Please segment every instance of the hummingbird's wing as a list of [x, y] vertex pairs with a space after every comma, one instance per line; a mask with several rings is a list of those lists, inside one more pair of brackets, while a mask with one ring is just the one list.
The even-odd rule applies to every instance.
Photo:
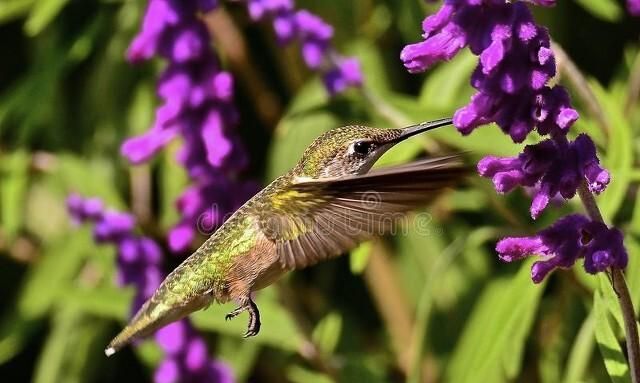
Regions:
[[272, 204], [277, 207], [276, 214], [271, 213], [261, 218], [262, 228], [266, 236], [276, 242], [276, 248], [281, 265], [287, 269], [302, 268], [343, 253], [367, 238], [387, 233], [409, 210], [425, 204], [446, 187], [452, 185], [468, 172], [469, 168], [462, 163], [459, 155], [417, 161], [398, 166], [376, 169], [362, 175], [297, 181], [285, 191], [272, 196]]

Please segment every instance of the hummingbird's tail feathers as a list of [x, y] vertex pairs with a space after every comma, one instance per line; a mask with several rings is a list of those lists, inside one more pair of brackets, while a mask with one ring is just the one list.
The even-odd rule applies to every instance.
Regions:
[[127, 326], [118, 333], [116, 337], [111, 340], [105, 350], [105, 355], [109, 357], [114, 354], [134, 339], [146, 335], [151, 332], [153, 327], [154, 328], [158, 326], [152, 326], [154, 321], [151, 317], [149, 307], [151, 301], [147, 301], [138, 311]]
[[132, 341], [149, 335], [161, 327], [185, 316], [189, 313], [177, 308], [170, 308], [160, 303], [156, 304], [151, 298], [141, 307], [128, 324], [108, 345], [105, 349], [105, 355], [110, 356], [114, 354]]

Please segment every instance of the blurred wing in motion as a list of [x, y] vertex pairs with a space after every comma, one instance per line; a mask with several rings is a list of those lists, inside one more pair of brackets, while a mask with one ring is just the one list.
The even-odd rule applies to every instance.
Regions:
[[294, 183], [288, 190], [272, 197], [279, 213], [261, 217], [263, 231], [267, 237], [276, 242], [278, 257], [283, 267], [290, 269], [303, 268], [343, 253], [367, 238], [387, 233], [405, 212], [428, 203], [443, 189], [456, 183], [470, 170], [463, 164], [459, 155], [417, 161], [398, 166], [376, 169], [361, 175], [319, 179]]

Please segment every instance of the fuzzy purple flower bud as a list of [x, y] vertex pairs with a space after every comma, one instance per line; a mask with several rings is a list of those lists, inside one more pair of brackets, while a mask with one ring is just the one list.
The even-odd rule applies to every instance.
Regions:
[[346, 58], [340, 60], [336, 67], [325, 73], [323, 79], [325, 86], [331, 95], [337, 94], [343, 91], [350, 86], [359, 86], [363, 81], [359, 63], [356, 59], [350, 58]]
[[94, 230], [94, 237], [97, 242], [115, 242], [129, 235], [135, 226], [135, 220], [132, 215], [114, 211], [106, 211], [98, 221], [96, 222]]
[[480, 175], [491, 178], [497, 191], [503, 194], [512, 190], [517, 186], [536, 187], [531, 208], [531, 216], [536, 219], [552, 198], [559, 196], [568, 199], [573, 197], [582, 180], [586, 178], [591, 192], [600, 193], [605, 189], [610, 180], [609, 173], [599, 165], [599, 161], [596, 155], [595, 145], [587, 135], [580, 134], [574, 142], [568, 142], [563, 137], [556, 139], [549, 139], [534, 145], [528, 145], [518, 157], [510, 158], [502, 158], [491, 156], [483, 158], [478, 164], [477, 168]]
[[541, 282], [554, 268], [569, 268], [580, 258], [584, 258], [584, 267], [587, 272], [593, 274], [603, 271], [611, 267], [620, 268], [626, 267], [628, 257], [623, 245], [623, 237], [621, 232], [614, 228], [609, 228], [603, 223], [592, 221], [582, 215], [574, 214], [562, 218], [549, 227], [530, 237], [511, 237], [505, 238], [498, 242], [496, 249], [502, 261], [510, 262], [532, 255], [539, 255], [543, 260], [535, 262], [531, 271], [531, 278], [536, 283]]

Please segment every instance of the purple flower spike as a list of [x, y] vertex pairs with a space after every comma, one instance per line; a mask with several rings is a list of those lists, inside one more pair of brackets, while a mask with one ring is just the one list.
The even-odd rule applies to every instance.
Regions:
[[[144, 302], [149, 299], [161, 283], [164, 275], [161, 269], [162, 251], [159, 245], [151, 238], [134, 235], [135, 220], [131, 215], [110, 210], [104, 211], [102, 200], [94, 198], [86, 199], [76, 194], [70, 194], [67, 199], [68, 212], [77, 223], [89, 222], [95, 224], [95, 233], [101, 242], [109, 242], [117, 248], [117, 277], [119, 285], [132, 285], [137, 289], [131, 308], [132, 313], [137, 312]], [[211, 381], [229, 383], [233, 382], [232, 374], [226, 365], [209, 359], [206, 344], [191, 327], [187, 320], [182, 320], [163, 327], [155, 335], [156, 340], [167, 355], [166, 359], [160, 363], [154, 375], [154, 381], [163, 383], [180, 382], [198, 382]]]
[[609, 173], [599, 165], [599, 161], [596, 155], [595, 145], [587, 135], [581, 134], [574, 142], [567, 142], [564, 137], [546, 140], [534, 145], [528, 145], [518, 157], [510, 158], [502, 158], [491, 156], [483, 158], [478, 164], [478, 171], [480, 175], [491, 178], [497, 191], [503, 194], [512, 190], [517, 186], [536, 187], [531, 208], [531, 216], [536, 219], [553, 197], [560, 196], [566, 199], [572, 198], [583, 179], [587, 180], [590, 190], [598, 193], [604, 191], [610, 180]]
[[[206, 344], [202, 338], [196, 333], [187, 320], [183, 320], [171, 324], [159, 330], [156, 334], [156, 340], [169, 357], [157, 368], [155, 379], [162, 382], [202, 382], [231, 383], [235, 381], [230, 370], [224, 363], [209, 360]], [[177, 370], [177, 380], [170, 380], [175, 378]]]
[[115, 242], [130, 235], [135, 225], [135, 220], [132, 215], [114, 211], [106, 211], [102, 216], [100, 220], [96, 222], [94, 230], [94, 235], [96, 242]]
[[532, 255], [539, 255], [543, 260], [535, 262], [531, 271], [532, 280], [536, 283], [541, 282], [554, 268], [569, 268], [580, 258], [584, 258], [584, 266], [586, 271], [592, 274], [604, 271], [611, 267], [622, 268], [626, 267], [628, 257], [623, 245], [623, 234], [615, 228], [609, 228], [601, 222], [591, 221], [582, 215], [574, 214], [562, 218], [551, 226], [530, 237], [511, 237], [505, 238], [498, 242], [496, 249], [502, 261], [510, 262]]
[[[478, 90], [468, 105], [461, 108], [454, 114], [454, 125], [464, 134], [468, 134], [480, 125], [495, 122], [516, 142], [522, 142], [536, 126], [540, 134], [564, 134], [579, 115], [570, 106], [568, 95], [561, 87], [548, 88], [547, 83], [556, 73], [554, 54], [550, 48], [550, 40], [546, 29], [536, 24], [525, 3], [488, 0], [463, 1], [446, 0], [437, 13], [426, 18], [423, 23], [424, 41], [406, 46], [401, 53], [401, 59], [410, 73], [421, 72], [429, 68], [437, 62], [450, 59], [466, 46], [480, 59], [471, 80], [472, 86]], [[554, 1], [537, 0], [531, 2], [543, 6], [554, 6]]]
[[350, 58], [340, 59], [337, 67], [331, 70], [324, 75], [323, 80], [327, 89], [332, 96], [343, 91], [350, 86], [359, 86], [363, 81], [359, 63], [356, 59]]
[[630, 14], [634, 16], [640, 16], [640, 0], [627, 0], [626, 3], [627, 9]]
[[[189, 247], [197, 229], [197, 218], [211, 206], [216, 206], [220, 214], [215, 219], [215, 225], [220, 225], [223, 217], [240, 205], [227, 203], [227, 195], [233, 195], [243, 202], [250, 196], [244, 182], [235, 181], [248, 162], [239, 138], [233, 127], [239, 119], [233, 103], [234, 84], [231, 74], [221, 70], [216, 53], [211, 49], [210, 35], [199, 13], [209, 11], [217, 5], [217, 1], [209, 0], [150, 0], [142, 27], [129, 48], [128, 58], [135, 63], [158, 55], [169, 61], [158, 82], [157, 92], [163, 103], [157, 110], [153, 126], [144, 134], [126, 140], [121, 147], [121, 152], [130, 162], [138, 164], [149, 160], [176, 137], [182, 137], [183, 147], [178, 153], [178, 161], [185, 167], [192, 182], [192, 188], [199, 191], [197, 201], [189, 203], [190, 209], [182, 209], [183, 202], [178, 202], [182, 218], [169, 234], [169, 245], [172, 250], [181, 251]], [[293, 18], [293, 3], [283, 0], [257, 1], [248, 2], [252, 16], [260, 17], [271, 12], [290, 12]], [[209, 226], [212, 231], [217, 226]], [[216, 192], [202, 194], [212, 190]]]
[[[579, 117], [578, 112], [572, 107], [567, 91], [560, 86], [550, 87], [547, 82], [556, 75], [556, 65], [547, 30], [536, 24], [525, 1], [483, 0], [444, 0], [441, 10], [423, 20], [424, 41], [406, 46], [401, 53], [401, 59], [409, 72], [423, 72], [437, 62], [450, 59], [465, 46], [479, 59], [471, 78], [471, 85], [477, 90], [467, 105], [457, 110], [453, 117], [453, 123], [463, 135], [470, 134], [476, 127], [494, 122], [515, 142], [523, 142], [532, 130], [551, 138], [534, 145], [529, 145], [516, 157], [502, 158], [494, 156], [486, 156], [477, 165], [478, 174], [492, 179], [496, 192], [507, 193], [522, 185], [533, 196], [530, 211], [532, 218], [536, 219], [552, 200], [572, 198], [585, 180], [591, 193], [602, 193], [610, 181], [610, 173], [600, 166], [593, 141], [584, 133], [571, 143], [566, 136], [570, 128]], [[534, 263], [531, 270], [531, 279], [538, 284], [556, 267], [571, 267], [578, 258], [584, 258], [584, 269], [591, 274], [611, 268], [626, 267], [627, 255], [622, 242], [622, 233], [601, 223], [591, 221], [580, 215], [569, 215], [534, 236], [505, 238], [498, 243], [496, 249], [501, 259], [510, 262], [535, 253], [544, 258]], [[543, 6], [555, 6], [555, 0], [527, 0], [532, 4]], [[628, 0], [629, 9], [636, 6], [640, 14], [640, 1]]]
[[270, 19], [279, 44], [287, 44], [295, 40], [299, 41], [301, 48], [301, 54], [305, 63], [311, 70], [318, 71], [322, 76], [327, 90], [332, 96], [345, 90], [350, 87], [359, 87], [362, 83], [362, 75], [357, 61], [352, 58], [343, 58], [333, 51], [330, 43], [333, 36], [333, 27], [318, 16], [306, 10], [295, 10], [292, 0], [247, 0], [247, 6], [250, 17], [254, 20]]

